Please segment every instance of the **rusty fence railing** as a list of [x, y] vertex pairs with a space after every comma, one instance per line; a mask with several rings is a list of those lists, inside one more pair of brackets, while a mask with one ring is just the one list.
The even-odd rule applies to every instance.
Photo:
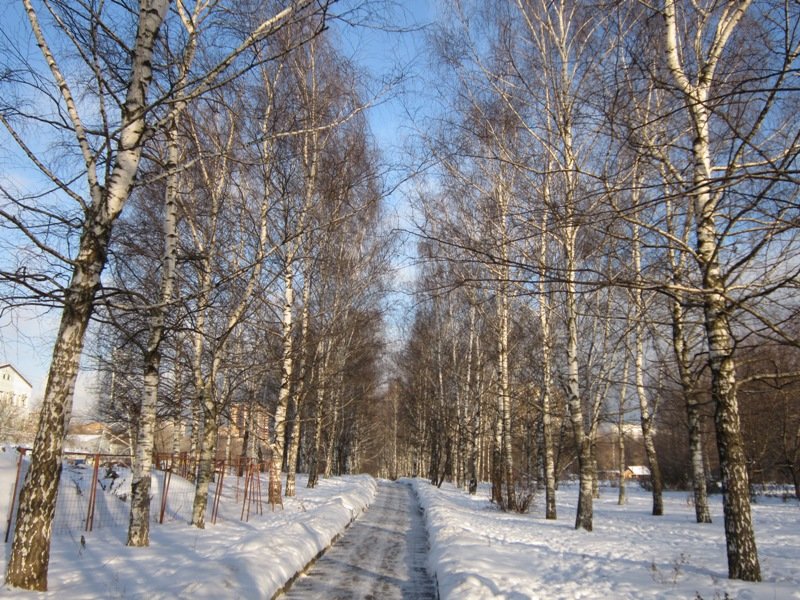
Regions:
[[[68, 533], [114, 527], [124, 528], [128, 526], [130, 509], [129, 495], [130, 457], [125, 455], [77, 452], [65, 452], [53, 526], [53, 534]], [[214, 461], [214, 485], [209, 488], [210, 523], [216, 523], [220, 516], [222, 496], [228, 495], [228, 504], [242, 505], [234, 514], [230, 509], [224, 518], [247, 521], [252, 514], [263, 515], [262, 478], [266, 483], [270, 505], [282, 504], [280, 498], [281, 482], [270, 469], [270, 462], [251, 459], [237, 458], [230, 461], [220, 460]], [[194, 483], [196, 464], [185, 452], [176, 455], [158, 454], [154, 456], [151, 493], [151, 518], [158, 523], [181, 520], [190, 523], [195, 495]], [[6, 544], [13, 536], [20, 491], [27, 471], [31, 449], [19, 446], [15, 481], [11, 495], [6, 523], [5, 540]]]

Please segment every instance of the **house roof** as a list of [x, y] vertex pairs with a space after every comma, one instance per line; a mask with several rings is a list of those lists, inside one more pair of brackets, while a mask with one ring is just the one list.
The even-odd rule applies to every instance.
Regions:
[[71, 423], [69, 429], [69, 434], [74, 435], [100, 435], [110, 428], [103, 423], [95, 422], [89, 422], [87, 423], [76, 424]]
[[629, 471], [635, 476], [649, 476], [650, 472], [649, 468], [645, 466], [628, 466], [627, 469]]
[[7, 367], [14, 371], [28, 386], [33, 387], [32, 385], [12, 364], [8, 363], [3, 363], [5, 364], [0, 364], [0, 370], [5, 368]]

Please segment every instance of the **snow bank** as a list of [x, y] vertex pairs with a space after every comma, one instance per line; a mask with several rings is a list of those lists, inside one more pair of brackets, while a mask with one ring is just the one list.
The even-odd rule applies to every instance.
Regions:
[[[376, 481], [367, 475], [321, 480], [315, 489], [307, 489], [305, 476], [299, 475], [297, 483], [297, 498], [284, 498], [284, 508], [277, 507], [273, 513], [265, 501], [263, 516], [251, 511], [249, 522], [240, 521], [242, 502], [236, 499], [232, 477], [223, 494], [217, 524], [200, 531], [181, 521], [152, 526], [150, 548], [129, 548], [125, 546], [126, 528], [109, 528], [86, 533], [77, 528], [63, 535], [54, 535], [48, 581], [50, 590], [45, 594], [26, 594], [25, 597], [84, 599], [113, 598], [158, 600], [176, 598], [209, 599], [230, 598], [269, 598], [331, 542], [357, 516], [372, 502], [376, 492]], [[0, 510], [7, 510], [15, 466], [13, 453], [0, 454]], [[20, 598], [21, 591], [2, 587], [0, 598]], [[3, 545], [2, 558], [5, 567], [10, 547]], [[80, 545], [81, 535], [85, 535], [85, 548]]]
[[429, 569], [436, 573], [441, 598], [475, 599], [479, 598], [616, 599], [628, 598], [751, 599], [800, 598], [800, 510], [797, 502], [762, 501], [752, 506], [764, 582], [756, 584], [728, 580], [720, 497], [713, 497], [712, 525], [697, 525], [686, 493], [666, 493], [666, 516], [651, 517], [651, 497], [644, 490], [630, 489], [628, 504], [618, 507], [616, 490], [606, 490], [595, 504], [594, 533], [578, 531], [573, 528], [577, 495], [575, 486], [562, 487], [558, 499], [559, 521], [544, 520], [543, 496], [528, 516], [499, 512], [489, 501], [490, 489], [483, 486], [475, 497], [445, 484], [440, 490], [421, 479], [413, 482], [424, 510], [431, 548]]

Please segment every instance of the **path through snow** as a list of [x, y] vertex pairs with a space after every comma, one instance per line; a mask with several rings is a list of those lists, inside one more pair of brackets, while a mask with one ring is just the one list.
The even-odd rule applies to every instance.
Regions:
[[426, 568], [428, 546], [427, 535], [421, 511], [415, 496], [409, 485], [380, 480], [375, 501], [347, 530], [340, 540], [321, 557], [306, 574], [299, 577], [285, 594], [285, 598], [322, 598], [331, 599], [372, 598], [390, 599], [395, 598], [426, 600], [436, 598], [435, 586]]

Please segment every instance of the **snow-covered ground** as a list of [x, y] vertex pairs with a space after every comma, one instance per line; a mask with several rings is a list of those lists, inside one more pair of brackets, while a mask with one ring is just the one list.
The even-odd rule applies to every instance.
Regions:
[[[412, 480], [424, 511], [430, 542], [429, 568], [436, 574], [441, 597], [464, 599], [491, 598], [603, 599], [643, 598], [707, 600], [800, 599], [800, 507], [795, 500], [760, 499], [753, 509], [764, 583], [754, 584], [728, 580], [720, 500], [713, 497], [713, 525], [697, 525], [686, 493], [666, 493], [666, 516], [657, 518], [650, 516], [650, 494], [632, 486], [626, 506], [616, 506], [616, 489], [605, 489], [595, 504], [595, 530], [591, 533], [573, 530], [576, 488], [565, 483], [559, 493], [559, 521], [545, 521], [540, 497], [529, 515], [502, 513], [488, 502], [489, 489], [483, 486], [475, 498], [446, 484], [439, 490], [423, 480]], [[263, 516], [252, 513], [248, 522], [241, 521], [242, 498], [236, 498], [236, 478], [227, 478], [217, 524], [200, 531], [187, 525], [184, 516], [191, 484], [173, 477], [166, 524], [151, 527], [151, 547], [135, 549], [124, 546], [126, 529], [118, 523], [126, 505], [111, 494], [101, 511], [113, 515], [106, 525], [86, 534], [78, 524], [54, 534], [47, 594], [32, 594], [0, 587], [0, 598], [62, 598], [79, 599], [138, 598], [150, 600], [173, 598], [269, 598], [338, 534], [376, 497], [376, 482], [366, 475], [322, 480], [315, 490], [307, 490], [302, 476], [298, 482], [298, 498], [284, 500], [284, 508], [271, 511], [265, 503]], [[0, 452], [0, 514], [5, 525], [16, 466], [15, 451]], [[70, 491], [84, 485], [88, 475], [79, 466], [66, 469], [63, 479]], [[116, 495], [125, 490], [124, 473], [113, 487]], [[5, 566], [10, 545], [4, 545], [0, 555]], [[86, 536], [86, 546], [81, 548], [80, 535]]]
[[[162, 525], [152, 524], [150, 548], [129, 548], [125, 546], [126, 527], [106, 526], [86, 534], [79, 525], [53, 536], [47, 594], [33, 594], [0, 586], [0, 598], [140, 599], [205, 598], [269, 598], [332, 541], [374, 498], [377, 483], [368, 475], [321, 480], [317, 488], [310, 490], [305, 487], [305, 477], [299, 476], [296, 498], [284, 499], [284, 508], [271, 511], [266, 501], [267, 485], [263, 482], [264, 510], [262, 516], [251, 512], [248, 522], [241, 521], [242, 499], [236, 500], [235, 477], [227, 478], [216, 525], [208, 524], [204, 531], [188, 526], [185, 519], [174, 518]], [[0, 452], [0, 512], [5, 526], [16, 469], [16, 451]], [[174, 476], [170, 486], [170, 497], [180, 497], [181, 488], [190, 485]], [[0, 555], [4, 570], [11, 544], [4, 544]], [[126, 506], [119, 500], [107, 500], [108, 504]], [[65, 478], [79, 479], [65, 470]], [[80, 545], [81, 535], [85, 535], [85, 548]]]
[[687, 493], [667, 492], [665, 500], [665, 517], [654, 517], [650, 515], [652, 498], [647, 491], [631, 486], [627, 505], [617, 506], [617, 489], [605, 488], [594, 506], [594, 531], [590, 533], [573, 529], [577, 496], [577, 487], [562, 485], [558, 498], [559, 521], [545, 521], [542, 496], [528, 515], [502, 513], [489, 503], [490, 490], [485, 486], [473, 497], [446, 484], [440, 490], [421, 479], [413, 482], [425, 512], [431, 548], [428, 567], [436, 573], [441, 599], [458, 598], [635, 599], [782, 599], [800, 598], [800, 507], [795, 500], [761, 499], [752, 507], [764, 582], [756, 584], [728, 580], [720, 496], [712, 496], [712, 525], [699, 525], [694, 522], [694, 508], [687, 503]]

